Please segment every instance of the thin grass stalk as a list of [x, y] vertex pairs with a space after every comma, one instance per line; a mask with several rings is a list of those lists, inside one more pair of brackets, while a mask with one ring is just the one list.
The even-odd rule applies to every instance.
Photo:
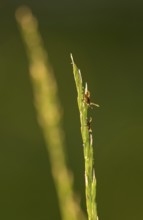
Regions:
[[98, 220], [96, 202], [95, 203], [96, 195], [96, 180], [95, 173], [93, 165], [94, 165], [93, 150], [93, 140], [92, 131], [90, 125], [91, 121], [89, 117], [88, 116], [88, 110], [91, 105], [94, 105], [98, 107], [98, 105], [90, 102], [90, 93], [89, 93], [87, 84], [85, 84], [85, 88], [83, 85], [81, 73], [74, 62], [72, 55], [71, 56], [71, 57], [73, 68], [74, 77], [77, 91], [77, 101], [80, 115], [81, 131], [82, 138], [83, 142], [84, 158], [85, 164], [85, 184], [86, 204], [87, 208], [88, 220]]
[[43, 132], [46, 142], [46, 144], [49, 155], [52, 171], [53, 176], [59, 200], [59, 205], [61, 210], [62, 220], [75, 220], [84, 219], [82, 212], [79, 205], [73, 192], [73, 185], [72, 181], [71, 174], [67, 168], [65, 156], [64, 151], [64, 137], [62, 128], [61, 123], [62, 117], [60, 104], [59, 103], [57, 86], [51, 67], [49, 64], [48, 59], [47, 53], [44, 49], [42, 40], [38, 30], [38, 26], [36, 18], [32, 14], [29, 8], [25, 7], [22, 7], [17, 10], [16, 14], [16, 18], [19, 25], [23, 40], [25, 44], [27, 50], [27, 54], [29, 59], [29, 67], [31, 79], [33, 87], [33, 92], [34, 96], [35, 104], [37, 111], [38, 120]]

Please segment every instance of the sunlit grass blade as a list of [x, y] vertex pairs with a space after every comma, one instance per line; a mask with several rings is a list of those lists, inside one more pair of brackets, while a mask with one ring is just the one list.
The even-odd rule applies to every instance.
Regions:
[[73, 67], [73, 71], [77, 92], [77, 100], [79, 109], [80, 117], [81, 129], [81, 133], [83, 141], [84, 156], [85, 166], [85, 183], [86, 201], [88, 220], [98, 220], [96, 204], [95, 202], [96, 196], [96, 183], [95, 172], [93, 166], [93, 160], [94, 162], [93, 155], [93, 142], [92, 131], [90, 127], [91, 120], [88, 116], [88, 110], [91, 105], [94, 105], [98, 107], [99, 105], [90, 102], [90, 92], [89, 94], [87, 83], [86, 83], [84, 88], [80, 71], [74, 62], [72, 55], [71, 54], [71, 58]]

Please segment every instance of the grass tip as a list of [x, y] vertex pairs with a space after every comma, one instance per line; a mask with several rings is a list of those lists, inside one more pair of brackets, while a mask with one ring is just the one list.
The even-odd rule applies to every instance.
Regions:
[[73, 53], [70, 53], [71, 61], [72, 59], [72, 64], [74, 64], [74, 60], [72, 54]]

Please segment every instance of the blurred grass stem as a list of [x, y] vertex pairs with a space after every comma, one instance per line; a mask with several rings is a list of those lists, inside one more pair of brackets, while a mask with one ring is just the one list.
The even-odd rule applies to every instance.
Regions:
[[34, 94], [34, 98], [37, 111], [38, 119], [43, 131], [51, 164], [52, 172], [56, 187], [59, 200], [59, 205], [61, 210], [62, 220], [75, 220], [84, 219], [79, 205], [74, 196], [72, 186], [72, 179], [70, 174], [66, 166], [66, 161], [64, 151], [64, 136], [63, 131], [61, 127], [61, 108], [59, 103], [58, 96], [57, 85], [50, 65], [49, 65], [47, 53], [44, 49], [42, 40], [38, 30], [38, 26], [37, 21], [28, 7], [22, 7], [17, 10], [16, 15], [16, 19], [19, 24], [23, 39], [27, 49], [27, 53], [29, 58], [29, 64], [30, 74], [33, 86]]

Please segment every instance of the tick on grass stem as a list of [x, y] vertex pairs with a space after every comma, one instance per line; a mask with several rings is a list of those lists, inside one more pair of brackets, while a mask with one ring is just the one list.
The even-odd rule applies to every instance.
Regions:
[[90, 91], [88, 89], [87, 84], [86, 82], [85, 88], [85, 92], [83, 97], [83, 101], [88, 105], [88, 107], [92, 108], [92, 106], [100, 107], [99, 106], [99, 105], [91, 102], [90, 97]]
[[88, 120], [87, 118], [87, 125], [86, 123], [89, 133], [92, 133], [91, 124], [92, 120], [91, 116]]

